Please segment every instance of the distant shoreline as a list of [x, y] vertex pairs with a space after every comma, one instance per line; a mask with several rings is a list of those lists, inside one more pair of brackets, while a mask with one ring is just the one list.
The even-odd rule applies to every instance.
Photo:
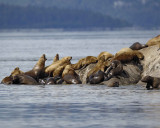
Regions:
[[52, 31], [50, 32], [61, 32], [65, 31], [63, 32], [68, 31], [70, 32], [75, 31], [135, 31], [133, 30], [140, 31], [146, 30], [150, 31], [155, 30], [160, 30], [160, 26], [159, 28], [154, 28], [150, 29], [138, 27], [125, 27], [123, 28], [111, 28], [113, 29], [109, 28], [103, 28], [105, 29], [100, 28], [96, 28], [82, 29], [72, 29], [71, 27], [71, 29], [55, 28], [16, 28], [4, 29], [0, 29], [0, 32], [8, 32], [6, 31], [15, 32], [20, 32], [18, 31], [22, 32], [26, 32], [30, 31], [35, 32], [33, 31], [37, 32], [36, 31], [38, 32], [41, 31], [46, 32], [44, 31], [48, 32]]

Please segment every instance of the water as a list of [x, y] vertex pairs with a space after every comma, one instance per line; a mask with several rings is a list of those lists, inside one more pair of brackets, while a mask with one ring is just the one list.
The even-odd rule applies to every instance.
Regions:
[[[23, 85], [19, 86], [12, 86], [0, 85], [0, 127], [5, 128], [69, 128], [101, 128], [105, 127], [114, 128], [116, 127], [121, 128], [159, 128], [160, 124], [160, 99], [159, 101], [160, 94], [160, 90], [147, 90], [143, 87], [134, 85], [130, 86], [121, 86], [117, 88], [112, 88], [102, 85], [97, 85], [93, 86], [89, 85], [64, 85], [42, 86], [27, 86]], [[76, 62], [81, 58], [89, 55], [96, 56], [103, 51], [107, 51], [114, 54], [123, 47], [129, 47], [132, 43], [137, 42], [146, 43], [151, 38], [159, 34], [159, 31], [138, 31], [134, 30], [130, 31], [99, 31], [95, 32], [91, 31], [85, 32], [71, 32], [47, 30], [23, 30], [7, 31], [0, 31], [0, 67], [1, 71], [0, 80], [9, 75], [12, 70], [16, 67], [20, 67], [23, 72], [31, 69], [42, 54], [45, 53], [48, 59], [45, 65], [49, 65], [52, 61], [57, 52], [61, 57], [68, 56], [73, 56], [72, 64]]]

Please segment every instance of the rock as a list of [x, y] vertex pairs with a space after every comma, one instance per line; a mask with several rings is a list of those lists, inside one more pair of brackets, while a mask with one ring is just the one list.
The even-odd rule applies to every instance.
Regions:
[[160, 45], [154, 45], [140, 50], [144, 55], [144, 60], [141, 60], [141, 62], [143, 65], [143, 71], [142, 76], [146, 76], [149, 75], [155, 77], [160, 76], [160, 50], [158, 50], [159, 46]]
[[104, 84], [110, 87], [115, 87], [115, 86], [117, 87], [119, 85], [130, 85], [137, 84], [141, 78], [141, 74], [142, 72], [138, 66], [131, 64], [125, 64], [127, 65], [123, 65], [123, 70], [124, 70], [122, 74], [120, 75], [116, 75], [118, 76], [114, 77], [107, 81], [102, 82], [102, 84]]
[[96, 64], [91, 64], [89, 65], [85, 68], [81, 70], [80, 68], [80, 70], [76, 70], [76, 72], [79, 76], [81, 81], [82, 81], [82, 84], [86, 84], [87, 83], [86, 80], [88, 72], [94, 67], [95, 67]]

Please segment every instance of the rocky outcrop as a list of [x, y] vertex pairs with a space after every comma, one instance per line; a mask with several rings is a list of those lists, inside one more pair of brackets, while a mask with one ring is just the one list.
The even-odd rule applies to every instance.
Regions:
[[[141, 82], [139, 84], [145, 84], [140, 81], [143, 76], [149, 75], [155, 77], [159, 76], [160, 74], [160, 50], [158, 50], [159, 46], [160, 45], [155, 45], [153, 46], [152, 46], [138, 50], [144, 55], [144, 59], [140, 61], [142, 67], [136, 65], [132, 63], [130, 63], [123, 65], [124, 74], [123, 72], [123, 74], [110, 79], [111, 80], [105, 81], [104, 81], [100, 84], [104, 84], [108, 86], [117, 86], [117, 81], [119, 84], [120, 85], [133, 85], [139, 83], [137, 82]], [[96, 65], [94, 64], [90, 64], [85, 68], [81, 70], [78, 70], [76, 71], [79, 75], [82, 82], [82, 84], [86, 84], [87, 73]]]
[[159, 45], [154, 45], [140, 50], [143, 54], [144, 56], [144, 60], [141, 61], [141, 62], [143, 66], [143, 71], [142, 76], [150, 75], [151, 76], [155, 77], [160, 76], [160, 50], [157, 49], [159, 49]]

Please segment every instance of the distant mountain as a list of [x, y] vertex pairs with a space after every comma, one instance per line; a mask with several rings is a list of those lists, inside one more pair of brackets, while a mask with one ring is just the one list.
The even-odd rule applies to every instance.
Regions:
[[75, 9], [61, 9], [54, 7], [47, 7], [49, 8], [43, 7], [31, 6], [27, 6], [7, 5], [0, 5], [0, 27], [1, 29], [12, 28], [53, 28], [72, 29], [98, 29], [115, 28], [128, 27], [132, 25], [127, 22], [122, 20], [112, 18], [112, 17], [104, 15], [100, 13], [94, 13], [90, 11], [86, 11]]
[[105, 15], [109, 15], [115, 18], [123, 19], [123, 20], [127, 21], [137, 27], [150, 28], [155, 28], [160, 27], [160, 14], [159, 16], [160, 8], [160, 0], [0, 0], [0, 3], [4, 3], [13, 5], [29, 6], [27, 5], [51, 7], [55, 6], [59, 8], [65, 8], [85, 10], [90, 10], [96, 12], [98, 12]]

